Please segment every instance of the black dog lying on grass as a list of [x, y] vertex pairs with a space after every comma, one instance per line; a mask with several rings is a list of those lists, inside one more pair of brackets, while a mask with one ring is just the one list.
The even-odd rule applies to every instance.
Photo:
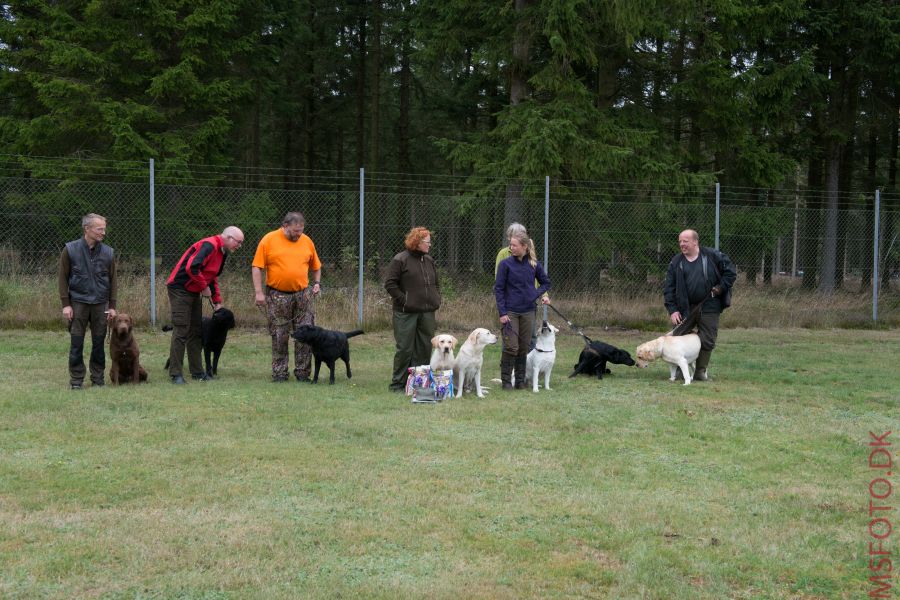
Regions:
[[[217, 377], [217, 366], [230, 329], [234, 328], [236, 324], [233, 312], [223, 307], [216, 310], [211, 317], [203, 317], [201, 323], [201, 333], [206, 375], [212, 378]], [[170, 331], [174, 328], [169, 325], [162, 326], [162, 331]], [[164, 368], [168, 369], [170, 364], [168, 358]]]
[[574, 377], [581, 373], [593, 375], [602, 380], [604, 375], [612, 372], [607, 367], [607, 363], [635, 366], [635, 362], [627, 351], [615, 347], [604, 342], [592, 341], [581, 351], [578, 364], [574, 365], [574, 372], [568, 377]]
[[315, 360], [315, 368], [312, 383], [317, 383], [322, 362], [324, 361], [329, 368], [330, 372], [329, 384], [334, 384], [335, 380], [334, 372], [336, 360], [340, 358], [345, 362], [347, 378], [352, 378], [351, 373], [348, 338], [365, 333], [361, 330], [355, 330], [346, 333], [324, 329], [314, 325], [305, 324], [300, 326], [291, 335], [295, 339], [310, 346]]

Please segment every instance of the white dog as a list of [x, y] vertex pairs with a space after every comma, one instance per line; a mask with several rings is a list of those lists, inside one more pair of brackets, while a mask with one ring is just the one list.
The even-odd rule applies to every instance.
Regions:
[[455, 359], [453, 352], [458, 340], [453, 336], [448, 334], [440, 334], [433, 337], [431, 341], [433, 349], [429, 365], [433, 371], [454, 369]]
[[483, 353], [486, 346], [497, 342], [497, 337], [485, 328], [477, 328], [470, 333], [457, 354], [454, 369], [454, 383], [457, 387], [456, 398], [461, 398], [467, 381], [473, 382], [477, 397], [484, 398], [484, 390], [481, 385], [481, 375], [483, 363]]
[[665, 335], [638, 346], [636, 353], [636, 366], [640, 368], [646, 368], [649, 362], [661, 358], [670, 364], [670, 381], [675, 381], [679, 366], [684, 377], [684, 385], [689, 385], [692, 380], [696, 360], [702, 347], [698, 334], [688, 334], [681, 336]]
[[559, 330], [547, 321], [543, 321], [542, 326], [537, 336], [535, 346], [527, 355], [526, 376], [526, 381], [531, 381], [533, 392], [537, 393], [539, 389], [539, 380], [540, 374], [544, 374], [544, 388], [548, 391], [552, 390], [549, 385], [551, 373], [556, 358], [555, 337]]

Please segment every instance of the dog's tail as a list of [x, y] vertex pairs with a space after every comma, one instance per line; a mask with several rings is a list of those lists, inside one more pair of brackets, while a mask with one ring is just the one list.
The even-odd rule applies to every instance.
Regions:
[[173, 330], [173, 326], [171, 325], [165, 325], [160, 329], [164, 332], [168, 332]]
[[346, 332], [345, 334], [347, 338], [353, 337], [355, 336], [364, 334], [364, 330], [352, 330], [354, 331]]

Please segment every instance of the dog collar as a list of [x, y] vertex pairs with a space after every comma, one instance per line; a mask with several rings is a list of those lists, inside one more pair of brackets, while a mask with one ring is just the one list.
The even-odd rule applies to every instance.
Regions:
[[534, 349], [539, 352], [546, 353], [552, 352], [554, 351], [553, 349], [547, 350], [542, 349], [535, 347]]

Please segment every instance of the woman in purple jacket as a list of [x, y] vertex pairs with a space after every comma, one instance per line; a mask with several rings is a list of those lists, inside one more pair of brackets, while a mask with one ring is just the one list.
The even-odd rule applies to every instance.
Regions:
[[[510, 237], [509, 248], [512, 255], [500, 262], [497, 272], [494, 290], [498, 310], [500, 318], [503, 347], [501, 358], [501, 377], [503, 389], [511, 389], [512, 372], [515, 371], [515, 389], [525, 389], [525, 376], [527, 356], [535, 317], [535, 303], [540, 297], [543, 304], [550, 304], [549, 298], [543, 295], [550, 289], [551, 283], [541, 264], [537, 261], [533, 243], [525, 233], [517, 233]], [[539, 283], [539, 287], [535, 287], [535, 280]]]

